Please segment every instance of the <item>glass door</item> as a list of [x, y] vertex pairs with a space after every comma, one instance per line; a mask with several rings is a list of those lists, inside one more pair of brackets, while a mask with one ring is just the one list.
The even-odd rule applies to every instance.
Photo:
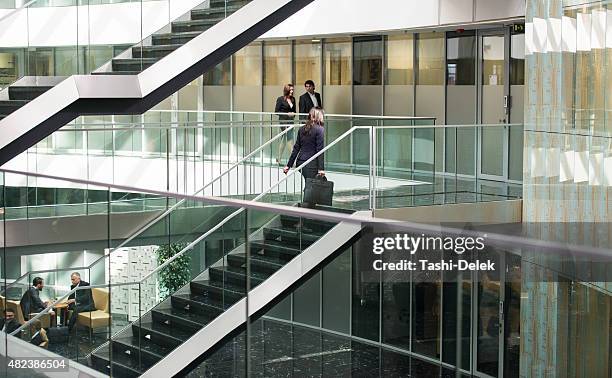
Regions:
[[[509, 98], [509, 72], [508, 65], [509, 57], [508, 48], [509, 34], [508, 30], [496, 30], [479, 33], [479, 63], [480, 73], [479, 77], [480, 119], [480, 124], [508, 124]], [[505, 180], [508, 176], [507, 158], [508, 154], [508, 132], [507, 127], [483, 127], [479, 132], [479, 176], [484, 179], [499, 180]]]
[[519, 377], [520, 326], [521, 274], [522, 268], [520, 255], [505, 251], [490, 251], [486, 256], [498, 267], [493, 271], [475, 272], [475, 285], [473, 285], [473, 312], [475, 316], [472, 323], [473, 335], [473, 364], [476, 376], [483, 377]]

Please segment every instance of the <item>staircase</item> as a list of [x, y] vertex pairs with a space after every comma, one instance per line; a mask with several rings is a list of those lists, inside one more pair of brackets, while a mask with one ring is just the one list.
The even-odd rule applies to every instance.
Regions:
[[[137, 377], [167, 356], [196, 333], [220, 316], [233, 305], [245, 297], [247, 274], [247, 260], [242, 246], [237, 248], [175, 293], [160, 303], [149, 312], [112, 338], [110, 348], [106, 345], [91, 354], [90, 363], [93, 368], [101, 372], [119, 377]], [[251, 267], [250, 276], [251, 288], [257, 287], [318, 241], [336, 227], [334, 223], [304, 219], [301, 226], [298, 218], [282, 215], [273, 219], [261, 230], [257, 231], [254, 235], [263, 235], [262, 240], [249, 241]], [[326, 207], [325, 210], [352, 213], [351, 211]], [[112, 349], [112, 363], [108, 352]], [[227, 329], [228, 335], [234, 329]]]
[[80, 115], [141, 114], [172, 94], [314, 0], [210, 0], [210, 8], [191, 10], [188, 20], [176, 20], [169, 25], [170, 32], [154, 33], [147, 41], [147, 45], [140, 44], [123, 53], [90, 75], [75, 75], [68, 77], [24, 77], [0, 93], [0, 127], [3, 131], [0, 137], [0, 166]]
[[[134, 75], [139, 73], [186, 43], [247, 4], [251, 0], [228, 0], [227, 8], [224, 0], [211, 0], [209, 9], [195, 9], [190, 12], [190, 20], [184, 21], [175, 21], [170, 24], [171, 33], [155, 34], [151, 36], [152, 46], [136, 46], [131, 48], [131, 58], [113, 58], [110, 63], [111, 71], [103, 71], [93, 72], [94, 75], [106, 75], [110, 74], [123, 75]], [[53, 87], [52, 85], [34, 85], [25, 80], [25, 85], [14, 85], [8, 87], [8, 100], [0, 100], [0, 121], [7, 116]], [[57, 78], [58, 82], [66, 78]]]

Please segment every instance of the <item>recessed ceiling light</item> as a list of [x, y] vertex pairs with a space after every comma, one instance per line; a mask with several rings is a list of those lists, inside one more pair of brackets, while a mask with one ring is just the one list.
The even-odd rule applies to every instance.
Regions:
[[322, 40], [319, 39], [312, 39], [312, 43], [318, 43]]

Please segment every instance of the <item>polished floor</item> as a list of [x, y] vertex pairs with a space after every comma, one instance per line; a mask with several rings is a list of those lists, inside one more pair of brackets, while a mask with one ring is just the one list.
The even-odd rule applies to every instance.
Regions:
[[[260, 319], [251, 324], [250, 351], [250, 377], [412, 377], [456, 377], [456, 372], [432, 363], [387, 349], [353, 340], [349, 338], [310, 328], [267, 319]], [[210, 357], [189, 373], [187, 377], [245, 377], [246, 362], [245, 349], [245, 334], [244, 332], [228, 342]]]

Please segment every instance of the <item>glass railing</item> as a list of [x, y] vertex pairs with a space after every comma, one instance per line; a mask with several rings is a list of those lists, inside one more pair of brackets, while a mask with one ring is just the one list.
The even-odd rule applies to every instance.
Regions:
[[[194, 193], [250, 154], [259, 150], [256, 163], [252, 158], [250, 163], [268, 167], [286, 163], [294, 141], [295, 129], [282, 134], [289, 125], [279, 123], [277, 114], [269, 113], [150, 111], [141, 116], [85, 116], [57, 131], [8, 163], [5, 167], [89, 180], [189, 194]], [[5, 216], [9, 219], [16, 219], [99, 214], [105, 212], [105, 193], [85, 188], [55, 188], [45, 184], [44, 180], [33, 179], [30, 183], [20, 180], [6, 184], [8, 193]], [[163, 210], [167, 205], [165, 199], [141, 194], [116, 192], [111, 195], [116, 211], [130, 212]], [[350, 126], [360, 122], [378, 125], [392, 121], [407, 124], [435, 123], [431, 117], [374, 117], [339, 115], [328, 115], [328, 129], [342, 123]], [[221, 186], [217, 183], [214, 187], [215, 195], [234, 195], [239, 193], [234, 186]], [[327, 134], [327, 143], [333, 141], [334, 135]], [[271, 144], [273, 138], [283, 138]], [[298, 128], [297, 119], [292, 126]]]
[[[499, 355], [504, 354], [508, 369], [518, 368], [517, 351], [528, 325], [520, 320], [522, 312], [536, 317], [540, 311], [555, 311], [538, 305], [557, 284], [565, 307], [557, 309], [571, 318], [584, 317], [599, 325], [610, 321], [595, 309], [610, 300], [605, 268], [597, 275], [584, 276], [585, 268], [608, 266], [612, 263], [610, 249], [550, 240], [545, 241], [529, 238], [539, 230], [493, 227], [459, 229], [452, 225], [427, 225], [386, 221], [352, 213], [351, 206], [321, 206], [315, 209], [281, 206], [270, 200], [273, 195], [290, 205], [301, 202], [299, 175], [308, 161], [251, 201], [164, 193], [184, 206], [185, 213], [170, 213], [129, 244], [131, 251], [111, 256], [98, 284], [91, 273], [81, 269], [81, 278], [92, 282], [91, 288], [45, 290], [52, 276], [44, 276], [40, 297], [53, 303], [14, 333], [30, 341], [47, 320], [51, 326], [73, 316], [61, 314], [70, 294], [83, 298], [90, 289], [95, 308], [75, 309], [77, 322], [70, 342], [49, 338], [49, 350], [79, 361], [87, 361], [106, 375], [137, 375], [151, 368], [152, 372], [174, 374], [167, 361], [201, 358], [204, 362], [189, 369], [217, 371], [224, 360], [233, 375], [269, 375], [282, 362], [276, 352], [262, 356], [262, 341], [289, 337], [278, 324], [312, 325], [323, 333], [313, 339], [306, 332], [289, 344], [268, 344], [271, 350], [291, 351], [299, 345], [323, 345], [315, 341], [333, 331], [344, 338], [342, 343], [322, 347], [322, 352], [353, 353], [343, 342], [364, 339], [389, 352], [411, 353], [423, 357], [436, 366], [457, 367], [459, 373], [470, 374], [478, 372], [490, 375], [500, 367]], [[414, 255], [402, 249], [374, 242], [374, 237], [392, 237], [402, 234], [425, 242]], [[493, 269], [452, 270], [421, 268], [423, 259], [433, 262], [492, 263]], [[312, 364], [313, 352], [300, 351], [289, 356], [306, 365], [290, 365], [307, 375], [330, 365]], [[219, 349], [216, 354], [200, 356], [225, 336], [246, 324], [245, 333]], [[323, 154], [333, 151], [343, 140], [360, 131], [377, 132], [373, 127], [356, 127], [329, 144]], [[593, 336], [586, 333], [574, 340], [561, 328], [573, 348], [587, 347]], [[347, 246], [349, 224], [362, 231], [360, 242]], [[122, 219], [110, 217], [107, 231], [130, 225]], [[609, 327], [598, 327], [598, 341], [609, 338]], [[267, 331], [261, 330], [261, 319], [275, 325]], [[603, 368], [595, 363], [587, 368], [597, 374]], [[196, 212], [192, 209], [217, 209], [215, 214]], [[388, 271], [377, 270], [383, 263], [395, 265]], [[577, 356], [571, 364], [581, 364], [589, 358]], [[316, 276], [324, 261], [331, 264]], [[415, 269], [397, 269], [413, 262]], [[477, 355], [475, 364], [471, 364], [472, 350]], [[248, 170], [239, 171], [248, 182]], [[91, 319], [102, 319], [94, 325]]]
[[[406, 150], [387, 148], [382, 154], [380, 145], [388, 136], [373, 138], [380, 133], [392, 131], [395, 139], [408, 138], [414, 143], [426, 143], [423, 139], [411, 138], [417, 132], [425, 134], [427, 126], [356, 126], [341, 135], [329, 144], [319, 154], [324, 157], [328, 179], [335, 184], [332, 206], [349, 211], [385, 209], [450, 203], [483, 202], [517, 198], [507, 195], [456, 189], [459, 184], [465, 185], [470, 180], [450, 177], [444, 179], [446, 191], [437, 192], [437, 177], [432, 160], [433, 152], [423, 148], [423, 154], [412, 153], [409, 160], [402, 160]], [[99, 272], [112, 254], [117, 253], [126, 256], [141, 254], [140, 250], [130, 250], [130, 246], [139, 245], [145, 240], [152, 240], [164, 235], [167, 227], [183, 229], [181, 236], [172, 237], [176, 243], [188, 245], [231, 214], [225, 209], [217, 206], [201, 207], [198, 202], [182, 201], [177, 203], [162, 194], [154, 195], [144, 192], [129, 192], [118, 198], [111, 192], [85, 184], [69, 190], [95, 192], [98, 200], [89, 215], [97, 214], [100, 219], [113, 219], [132, 211], [158, 211], [149, 215], [135, 217], [142, 223], [137, 227], [129, 227], [130, 232], [118, 233], [109, 244], [110, 252], [82, 268], [87, 276], [100, 276], [91, 272]], [[228, 165], [226, 169], [200, 189], [193, 195], [212, 195], [247, 200], [295, 205], [301, 201], [305, 183], [301, 177], [302, 167], [290, 171], [288, 175], [283, 175], [283, 164], [276, 163], [275, 154], [286, 141], [284, 136], [293, 130], [287, 129], [274, 137], [236, 163]], [[56, 281], [58, 276], [63, 277], [76, 269], [61, 267], [54, 272], [34, 270], [23, 275], [7, 287], [6, 291], [14, 291], [20, 297], [34, 277], [44, 273], [51, 283]], [[344, 149], [347, 142], [359, 139], [363, 142], [360, 148], [368, 152], [365, 161], [337, 164], [329, 161], [329, 157]], [[60, 187], [64, 184], [51, 179], [31, 177], [27, 179], [19, 175], [6, 175], [5, 180], [5, 199], [14, 195], [11, 183], [17, 180], [27, 181], [46, 180], [49, 187]], [[204, 222], [194, 222], [190, 219], [195, 215], [204, 216]], [[11, 219], [12, 209], [8, 206], [5, 210], [5, 219]], [[125, 197], [147, 197], [143, 199], [126, 200]], [[77, 220], [65, 219], [66, 224]], [[415, 168], [428, 167], [429, 171]], [[139, 207], [143, 203], [149, 207]]]
[[[106, 218], [112, 223], [111, 219], [122, 215], [127, 218], [130, 212], [155, 212], [150, 215], [134, 218], [142, 222], [138, 227], [128, 227], [132, 232], [119, 233], [108, 245], [110, 249], [109, 253], [95, 260], [90, 265], [63, 267], [53, 270], [33, 270], [19, 277], [5, 288], [6, 295], [16, 300], [21, 297], [35, 277], [42, 277], [49, 283], [46, 288], [50, 296], [56, 296], [62, 291], [55, 285], [72, 272], [79, 271], [93, 283], [102, 283], [101, 274], [113, 253], [129, 259], [131, 255], [140, 254], [141, 250], [130, 250], [130, 245], [139, 245], [144, 240], [162, 237], [165, 228], [175, 225], [183, 230], [182, 236], [173, 238], [176, 243], [187, 245], [231, 214], [218, 206], [201, 207], [199, 203], [184, 201], [174, 203], [171, 198], [144, 192], [122, 192], [118, 193], [84, 183], [66, 186], [64, 182], [42, 177], [26, 177], [18, 175], [5, 175], [4, 198], [13, 198], [16, 192], [15, 187], [23, 186], [14, 183], [24, 182], [33, 188], [27, 195], [37, 195], [40, 187], [65, 188], [62, 195], [72, 198], [96, 198], [91, 202], [53, 206], [5, 207], [4, 216], [6, 220], [14, 219], [21, 213], [31, 219], [41, 216], [55, 218], [68, 215], [96, 215], [100, 219]], [[296, 125], [290, 125], [278, 134], [272, 136], [264, 143], [235, 163], [227, 162], [216, 176], [207, 179], [207, 184], [194, 191], [193, 195], [227, 196], [247, 200], [253, 199], [293, 204], [299, 202], [299, 175], [292, 172], [287, 178], [281, 170], [288, 159], [289, 149], [285, 151], [283, 156], [278, 155]], [[231, 126], [240, 130], [262, 134], [268, 131], [267, 126], [256, 126], [251, 129], [244, 126]], [[334, 151], [350, 138], [352, 131], [342, 135], [337, 143], [325, 150]], [[189, 219], [196, 214], [204, 217], [205, 221], [193, 223]], [[356, 179], [366, 188], [367, 178], [360, 176]], [[212, 131], [225, 129], [219, 125], [219, 129], [211, 126]], [[344, 179], [352, 180], [350, 176], [343, 175]], [[361, 127], [350, 130], [363, 131]], [[63, 221], [69, 223], [71, 218]], [[284, 161], [280, 165], [278, 159]]]

